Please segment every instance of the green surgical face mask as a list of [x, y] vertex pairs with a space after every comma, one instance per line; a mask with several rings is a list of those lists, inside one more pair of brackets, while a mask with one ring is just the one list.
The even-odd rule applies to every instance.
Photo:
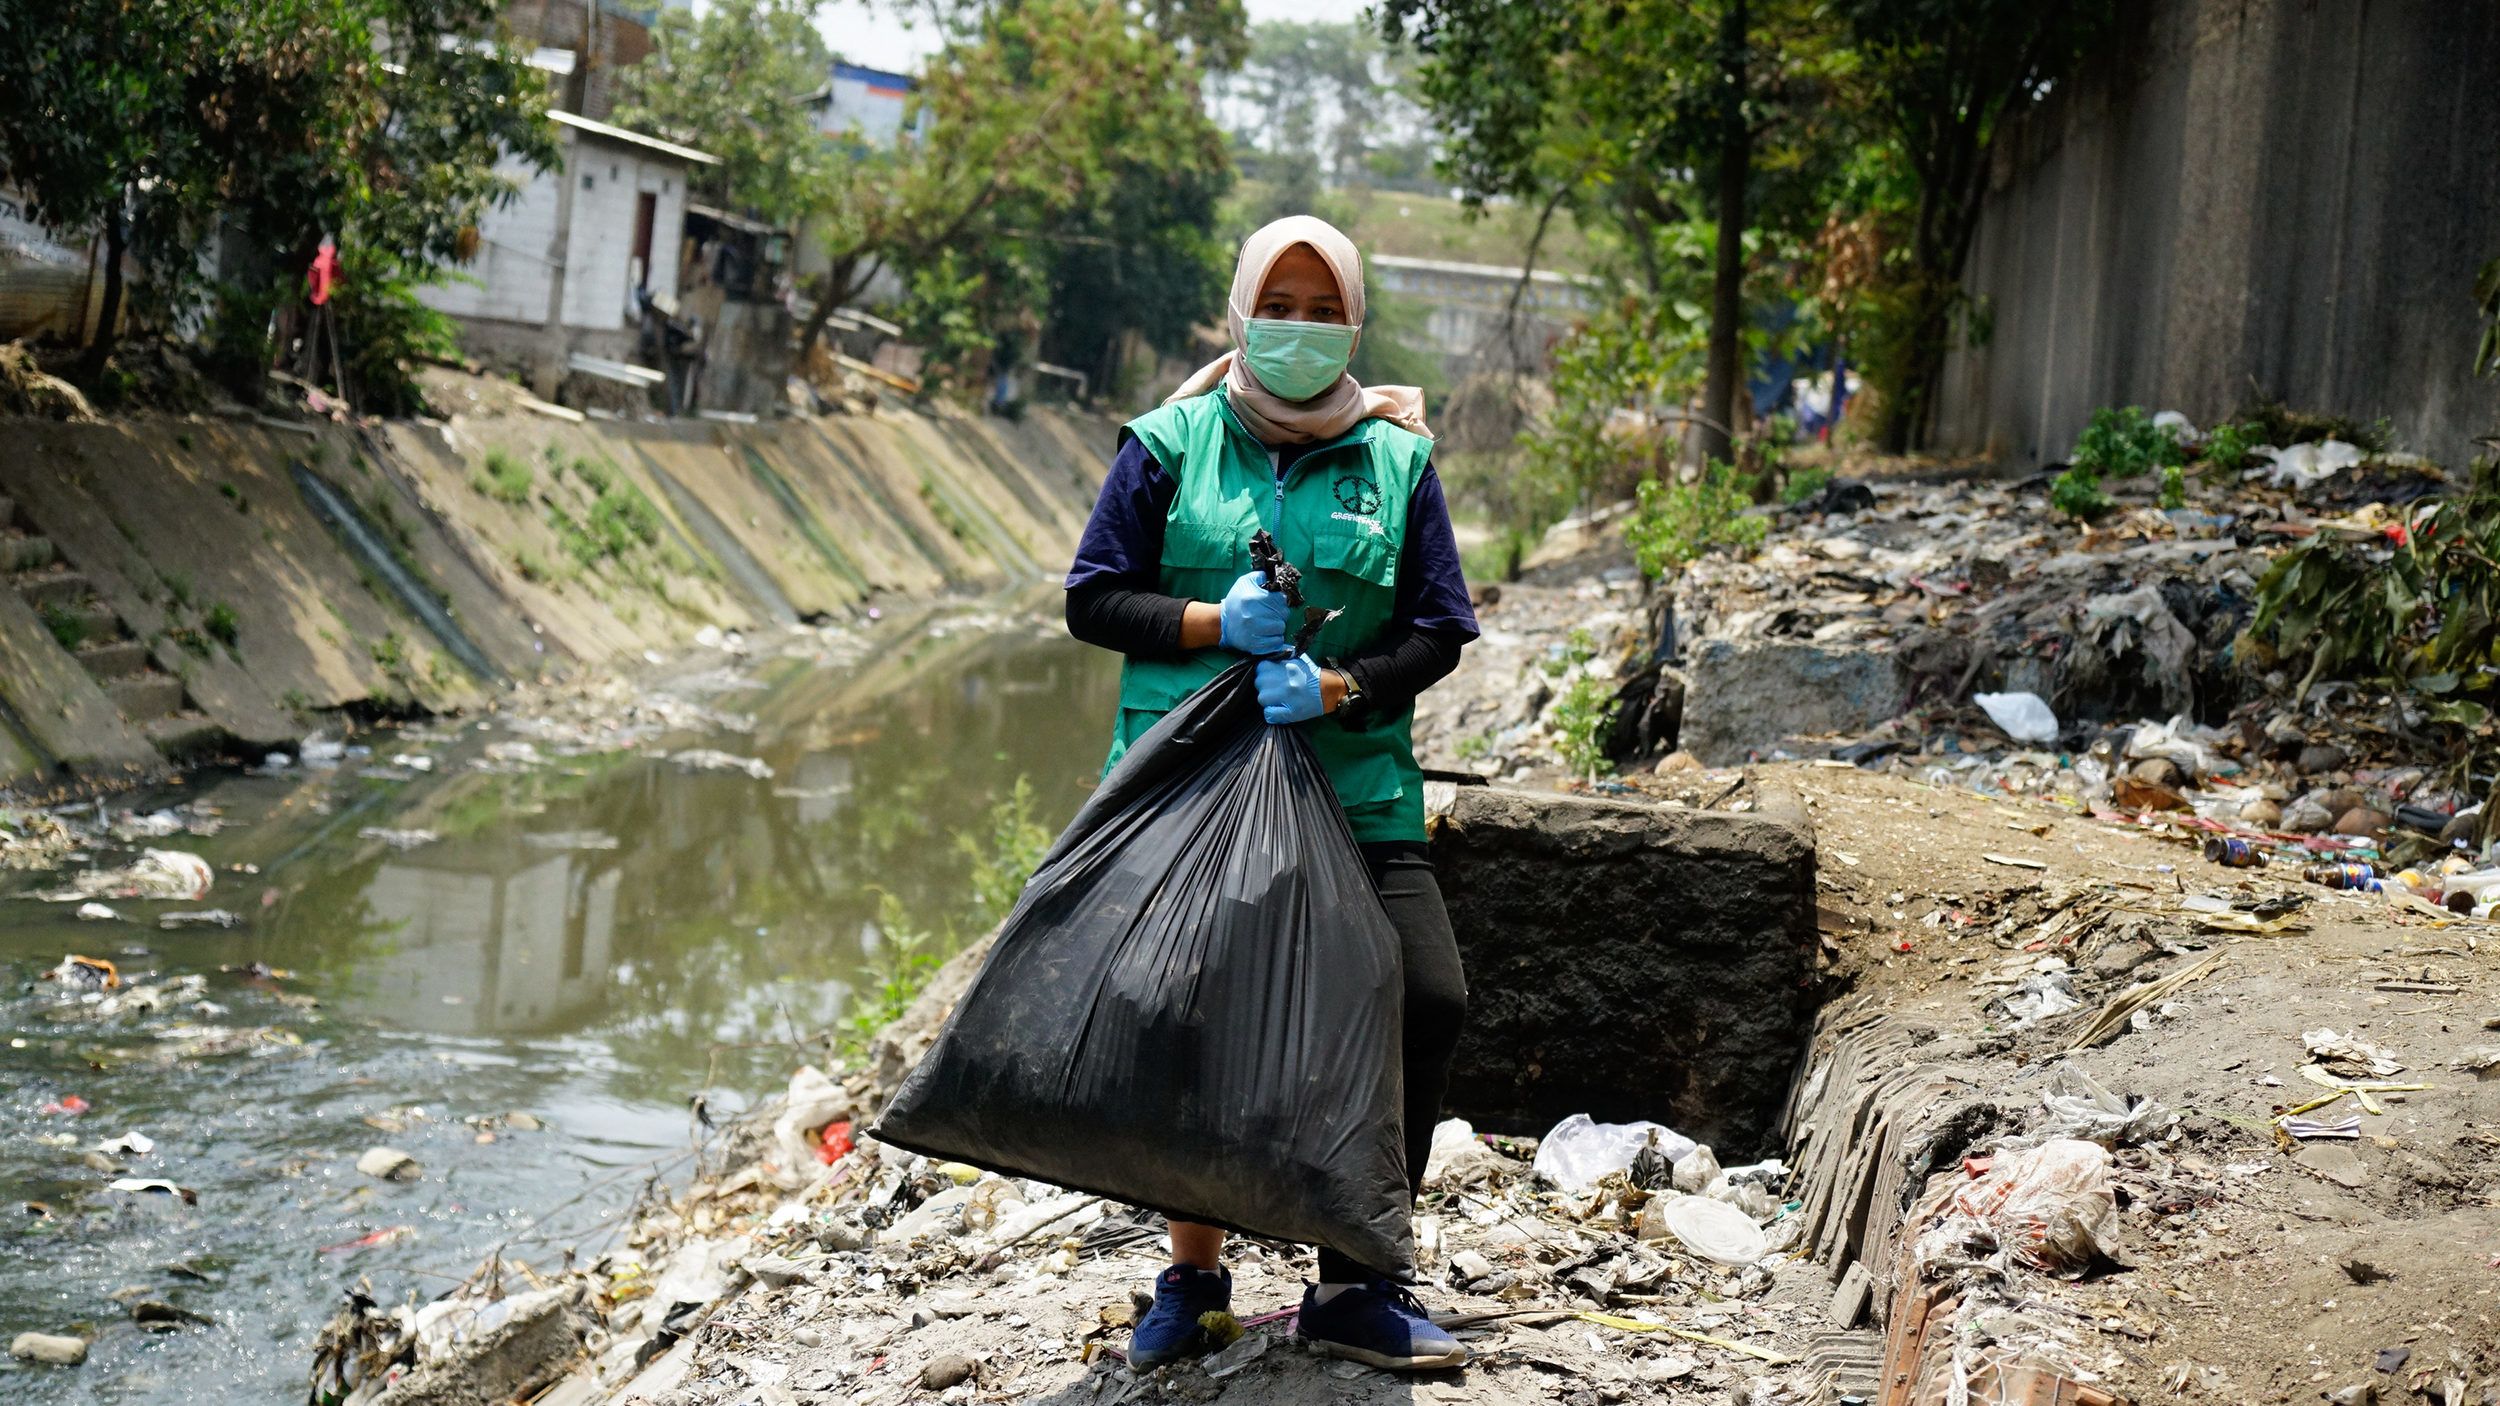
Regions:
[[1358, 328], [1348, 325], [1288, 320], [1245, 319], [1244, 354], [1248, 365], [1260, 384], [1279, 397], [1292, 401], [1308, 400], [1328, 389], [1346, 370], [1354, 349]]

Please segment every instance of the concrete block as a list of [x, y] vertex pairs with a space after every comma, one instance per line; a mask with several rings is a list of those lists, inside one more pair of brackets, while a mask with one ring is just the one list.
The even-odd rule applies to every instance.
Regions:
[[1887, 648], [1795, 642], [1706, 640], [1695, 645], [1689, 657], [1680, 746], [1711, 766], [1741, 763], [1751, 750], [1770, 747], [1790, 737], [1824, 734], [1856, 735], [1897, 715], [1905, 705], [1908, 688], [1896, 656]]
[[1450, 1108], [1487, 1129], [1538, 1134], [1574, 1111], [1605, 1121], [1652, 1118], [1718, 1148], [1730, 1162], [1776, 1151], [1776, 1127], [1814, 1010], [1814, 848], [1810, 823], [1793, 799], [1775, 792], [1746, 814], [1693, 811], [1618, 800], [1462, 786], [1433, 819], [1432, 856], [1468, 973], [1471, 1007], [1452, 1077]]

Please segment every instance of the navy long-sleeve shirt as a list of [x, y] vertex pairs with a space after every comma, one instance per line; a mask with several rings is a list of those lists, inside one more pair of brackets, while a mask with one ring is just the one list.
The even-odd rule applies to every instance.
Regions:
[[[1125, 433], [1066, 578], [1068, 628], [1077, 639], [1135, 657], [1177, 658], [1184, 599], [1159, 592], [1164, 528], [1179, 486], [1141, 441]], [[1428, 462], [1410, 498], [1390, 620], [1371, 646], [1337, 661], [1382, 713], [1397, 711], [1456, 666], [1462, 646], [1479, 635], [1438, 475]], [[1287, 473], [1313, 446], [1284, 446], [1278, 454], [1278, 473]]]

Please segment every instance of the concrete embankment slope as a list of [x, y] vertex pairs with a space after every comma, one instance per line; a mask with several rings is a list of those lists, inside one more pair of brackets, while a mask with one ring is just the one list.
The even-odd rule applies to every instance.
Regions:
[[142, 417], [94, 425], [0, 420], [0, 785], [104, 785], [226, 747], [284, 746], [319, 726], [326, 711], [479, 708], [512, 686], [669, 647], [705, 628], [738, 629], [855, 612], [878, 600], [1012, 586], [1056, 574], [1081, 528], [1111, 442], [1108, 423], [1038, 411], [1018, 422], [904, 411], [754, 425], [575, 423], [527, 411], [499, 383], [461, 379], [436, 388], [451, 417], [362, 429], [202, 417]]

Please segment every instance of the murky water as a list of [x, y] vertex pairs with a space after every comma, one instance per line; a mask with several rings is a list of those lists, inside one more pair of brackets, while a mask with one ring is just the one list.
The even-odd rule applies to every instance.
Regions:
[[[91, 1360], [77, 1369], [0, 1368], [20, 1399], [115, 1403], [300, 1402], [312, 1338], [345, 1289], [366, 1278], [384, 1303], [430, 1296], [500, 1242], [509, 1257], [552, 1265], [611, 1243], [620, 1210], [655, 1168], [677, 1168], [696, 1128], [693, 1099], [726, 1112], [786, 1081], [794, 1039], [839, 1024], [878, 933], [881, 893], [929, 930], [972, 923], [960, 832], [978, 831], [1020, 775], [1032, 780], [1035, 818], [1056, 833], [1096, 775], [1115, 693], [1114, 662], [1029, 615], [881, 624], [862, 640], [756, 661], [674, 689], [687, 705], [755, 719], [576, 755], [542, 738], [541, 764], [481, 771], [491, 745], [520, 735], [498, 722], [374, 740], [376, 754], [326, 772], [219, 776], [143, 804], [198, 797], [224, 812], [224, 831], [150, 842], [201, 854], [219, 871], [208, 902], [243, 914], [243, 928], [157, 931], [154, 915], [205, 904], [115, 902], [132, 923], [77, 922], [71, 905], [0, 899], [0, 1167], [11, 1219], [0, 1243], [0, 1332], [95, 1330]], [[134, 984], [202, 974], [205, 989], [168, 1009], [106, 1020], [38, 975], [68, 952], [111, 958]], [[198, 1198], [107, 1189], [116, 1174], [81, 1160], [99, 1142], [137, 1129], [156, 1144], [118, 1176], [175, 1182]], [[412, 1153], [423, 1176], [401, 1184], [359, 1175], [357, 1156], [378, 1144]], [[666, 758], [691, 747], [762, 760], [774, 775], [692, 769]], [[211, 1320], [171, 1331], [142, 1331], [128, 1304], [168, 1303]], [[374, 829], [436, 832], [408, 849], [362, 833]], [[401, 751], [433, 759], [430, 774], [390, 765]], [[87, 1112], [43, 1111], [75, 1095]]]

